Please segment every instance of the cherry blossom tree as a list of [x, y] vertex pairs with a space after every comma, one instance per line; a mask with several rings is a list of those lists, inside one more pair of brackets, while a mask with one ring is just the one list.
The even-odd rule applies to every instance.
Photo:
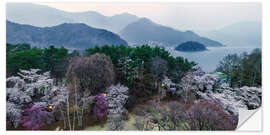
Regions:
[[106, 126], [109, 130], [122, 130], [124, 127], [124, 122], [123, 118], [124, 118], [123, 114], [126, 113], [127, 113], [127, 111], [124, 106], [127, 101], [128, 97], [128, 88], [119, 84], [115, 85], [113, 85], [106, 90], [107, 94], [106, 98], [108, 110], [108, 120]]

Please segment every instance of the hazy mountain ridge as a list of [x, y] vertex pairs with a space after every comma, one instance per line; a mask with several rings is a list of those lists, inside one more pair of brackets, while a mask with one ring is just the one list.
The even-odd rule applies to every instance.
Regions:
[[7, 6], [6, 12], [7, 20], [9, 20], [13, 22], [23, 24], [27, 24], [39, 27], [46, 27], [59, 25], [63, 23], [84, 23], [92, 27], [106, 29], [113, 32], [117, 33], [124, 27], [128, 24], [132, 22], [136, 21], [139, 19], [137, 16], [126, 13], [116, 15], [112, 16], [105, 16], [99, 13], [94, 11], [80, 12], [67, 12], [63, 11], [43, 5], [40, 5], [28, 3], [8, 3]]
[[120, 33], [121, 37], [123, 37], [126, 41], [139, 44], [145, 44], [149, 41], [163, 42], [173, 45], [177, 45], [184, 42], [189, 41], [196, 41], [206, 45], [207, 46], [222, 46], [222, 44], [216, 41], [203, 37], [201, 37], [195, 33], [191, 31], [187, 31], [183, 32], [169, 27], [157, 24], [146, 18], [143, 18], [133, 23], [127, 25]]
[[146, 18], [138, 18], [137, 16], [127, 13], [120, 14], [112, 16], [105, 16], [99, 13], [94, 11], [80, 12], [67, 12], [46, 6], [28, 3], [7, 3], [7, 20], [17, 23], [23, 24], [27, 24], [39, 27], [49, 27], [59, 25], [63, 23], [83, 23], [88, 25], [91, 27], [99, 28], [108, 30], [116, 33], [120, 33], [121, 37], [125, 40], [132, 44], [148, 44], [151, 42], [159, 44], [172, 45], [177, 45], [184, 42], [189, 41], [196, 41], [204, 44], [207, 46], [222, 46], [222, 44], [220, 43], [204, 37], [201, 37], [195, 33], [191, 31], [187, 31], [183, 32], [169, 27], [157, 24]]
[[244, 21], [246, 22], [233, 23], [235, 24], [228, 25], [220, 29], [202, 33], [202, 35], [206, 36], [210, 38], [221, 42], [228, 46], [261, 46], [262, 42], [261, 40], [262, 38], [262, 26], [261, 22], [251, 21]]
[[24, 3], [7, 3], [6, 8], [6, 19], [13, 22], [23, 24], [27, 24], [39, 27], [48, 27], [58, 25], [64, 23], [73, 23], [75, 22], [73, 19], [65, 17], [62, 14], [66, 13], [64, 11], [58, 10], [54, 8], [51, 8], [47, 6], [37, 5], [38, 4]]
[[33, 46], [42, 47], [46, 47], [50, 45], [53, 45], [57, 47], [64, 46], [67, 48], [71, 48], [84, 49], [96, 46], [111, 45], [127, 45], [127, 42], [122, 39], [117, 35], [113, 33], [103, 29], [98, 29], [90, 27], [85, 24], [79, 23], [66, 23], [59, 25], [51, 27], [46, 27], [42, 28], [29, 25], [23, 25], [7, 21], [7, 43], [17, 44], [18, 43], [28, 43]]

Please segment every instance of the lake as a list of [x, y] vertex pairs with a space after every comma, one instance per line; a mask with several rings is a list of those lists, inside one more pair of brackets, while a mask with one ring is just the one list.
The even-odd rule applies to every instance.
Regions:
[[257, 48], [259, 47], [207, 47], [208, 50], [207, 51], [195, 52], [182, 52], [174, 50], [174, 47], [166, 47], [165, 49], [170, 52], [172, 56], [181, 56], [187, 58], [187, 59], [195, 62], [199, 64], [197, 65], [200, 66], [203, 70], [207, 72], [211, 72], [214, 71], [219, 63], [219, 61], [223, 59], [223, 57], [229, 54], [233, 54], [235, 53], [240, 54], [244, 52], [250, 53], [253, 49]]

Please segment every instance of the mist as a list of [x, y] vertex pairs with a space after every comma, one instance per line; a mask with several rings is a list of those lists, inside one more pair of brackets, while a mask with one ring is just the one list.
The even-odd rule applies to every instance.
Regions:
[[202, 31], [209, 31], [223, 28], [227, 25], [229, 25], [240, 22], [251, 21], [261, 22], [262, 14], [261, 3], [205, 3], [160, 3], [162, 2], [150, 3], [143, 2], [139, 3], [125, 3], [121, 2], [107, 3], [100, 2], [92, 3], [34, 3], [36, 4], [47, 5], [47, 6], [70, 12], [78, 12], [95, 11], [100, 13], [106, 16], [112, 16], [117, 14], [128, 13], [133, 14], [139, 17], [146, 17], [152, 20], [157, 23], [175, 28], [181, 30], [194, 30], [199, 32]]

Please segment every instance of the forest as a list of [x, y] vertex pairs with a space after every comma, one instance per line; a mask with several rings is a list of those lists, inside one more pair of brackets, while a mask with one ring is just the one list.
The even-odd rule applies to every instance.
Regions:
[[7, 93], [6, 97], [7, 103], [7, 129], [10, 130], [232, 130], [236, 129], [238, 121], [238, 109], [255, 109], [261, 106], [261, 76], [262, 72], [261, 65], [261, 50], [255, 49], [252, 53], [234, 54], [229, 54], [222, 59], [214, 72], [208, 73], [204, 72], [195, 62], [190, 61], [183, 57], [174, 57], [162, 47], [151, 47], [148, 45], [143, 45], [135, 47], [122, 46], [106, 46], [90, 48], [82, 51], [75, 50], [71, 51], [63, 47], [59, 48], [52, 46], [45, 48], [40, 48], [32, 47], [28, 44], [17, 44], [15, 45], [6, 43], [7, 75]]

